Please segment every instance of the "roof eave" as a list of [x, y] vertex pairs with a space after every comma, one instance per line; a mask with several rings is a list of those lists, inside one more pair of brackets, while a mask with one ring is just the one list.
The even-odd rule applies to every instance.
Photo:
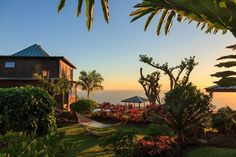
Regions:
[[75, 66], [68, 60], [64, 57], [62, 57], [62, 60], [73, 68], [73, 69], [77, 69], [76, 66]]

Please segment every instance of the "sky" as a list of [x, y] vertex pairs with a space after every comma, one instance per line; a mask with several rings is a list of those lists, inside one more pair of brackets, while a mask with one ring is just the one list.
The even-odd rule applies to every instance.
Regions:
[[[139, 68], [143, 66], [145, 75], [155, 70], [144, 64], [139, 61], [139, 54], [146, 54], [154, 59], [154, 61], [161, 64], [166, 62], [174, 66], [179, 64], [184, 57], [196, 56], [196, 61], [200, 63], [194, 70], [190, 78], [193, 83], [202, 89], [213, 84], [214, 79], [210, 75], [220, 70], [213, 66], [218, 63], [216, 59], [221, 56], [230, 54], [233, 52], [224, 48], [228, 45], [235, 44], [235, 40], [231, 32], [224, 35], [220, 33], [216, 35], [210, 34], [206, 34], [201, 30], [196, 28], [196, 23], [189, 24], [186, 22], [182, 23], [174, 22], [170, 32], [166, 37], [163, 33], [159, 36], [156, 35], [155, 31], [158, 20], [158, 17], [154, 18], [148, 30], [144, 33], [143, 29], [146, 17], [131, 24], [130, 22], [131, 18], [128, 13], [134, 11], [133, 6], [141, 0], [109, 0], [110, 20], [110, 24], [105, 24], [99, 0], [95, 2], [95, 17], [93, 26], [90, 32], [87, 31], [85, 24], [86, 20], [85, 13], [85, 6], [83, 7], [81, 17], [76, 17], [76, 6], [77, 0], [67, 0], [66, 6], [60, 14], [57, 13], [58, 0], [0, 0], [0, 55], [9, 55], [14, 53], [36, 43], [42, 46], [42, 48], [52, 56], [64, 56], [72, 62], [77, 68], [74, 75], [74, 79], [77, 80], [81, 70], [87, 71], [96, 69], [106, 79], [103, 83], [105, 90], [131, 90], [142, 89], [138, 82], [139, 76]], [[161, 83], [164, 90], [168, 89], [168, 78], [162, 75]]]

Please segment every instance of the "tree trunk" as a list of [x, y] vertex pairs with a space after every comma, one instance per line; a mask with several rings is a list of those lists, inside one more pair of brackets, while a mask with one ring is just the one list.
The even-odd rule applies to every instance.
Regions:
[[87, 97], [89, 100], [90, 93], [91, 92], [87, 91]]
[[180, 144], [183, 145], [185, 141], [184, 136], [184, 135], [183, 131], [178, 131], [177, 135], [179, 139]]
[[63, 91], [62, 96], [62, 106], [64, 106], [64, 101], [65, 103], [64, 99], [65, 95]]

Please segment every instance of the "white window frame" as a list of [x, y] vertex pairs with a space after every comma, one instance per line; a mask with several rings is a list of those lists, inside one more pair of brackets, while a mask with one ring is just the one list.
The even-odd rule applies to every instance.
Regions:
[[4, 67], [7, 68], [15, 68], [15, 62], [13, 61], [6, 61]]

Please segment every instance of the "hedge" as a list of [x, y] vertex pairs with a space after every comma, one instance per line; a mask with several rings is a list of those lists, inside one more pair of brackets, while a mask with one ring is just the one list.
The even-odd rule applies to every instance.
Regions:
[[71, 104], [70, 105], [70, 109], [73, 111], [77, 112], [81, 114], [87, 114], [89, 113], [94, 109], [98, 108], [98, 104], [94, 101], [89, 99], [81, 99]]
[[37, 87], [32, 87], [28, 86], [26, 87], [4, 88], [0, 88], [0, 134], [4, 134], [8, 131], [14, 131], [21, 132], [34, 133], [39, 136], [49, 134], [56, 130], [56, 120], [54, 114], [52, 110], [52, 106], [54, 105], [54, 101], [48, 93], [42, 89]]

